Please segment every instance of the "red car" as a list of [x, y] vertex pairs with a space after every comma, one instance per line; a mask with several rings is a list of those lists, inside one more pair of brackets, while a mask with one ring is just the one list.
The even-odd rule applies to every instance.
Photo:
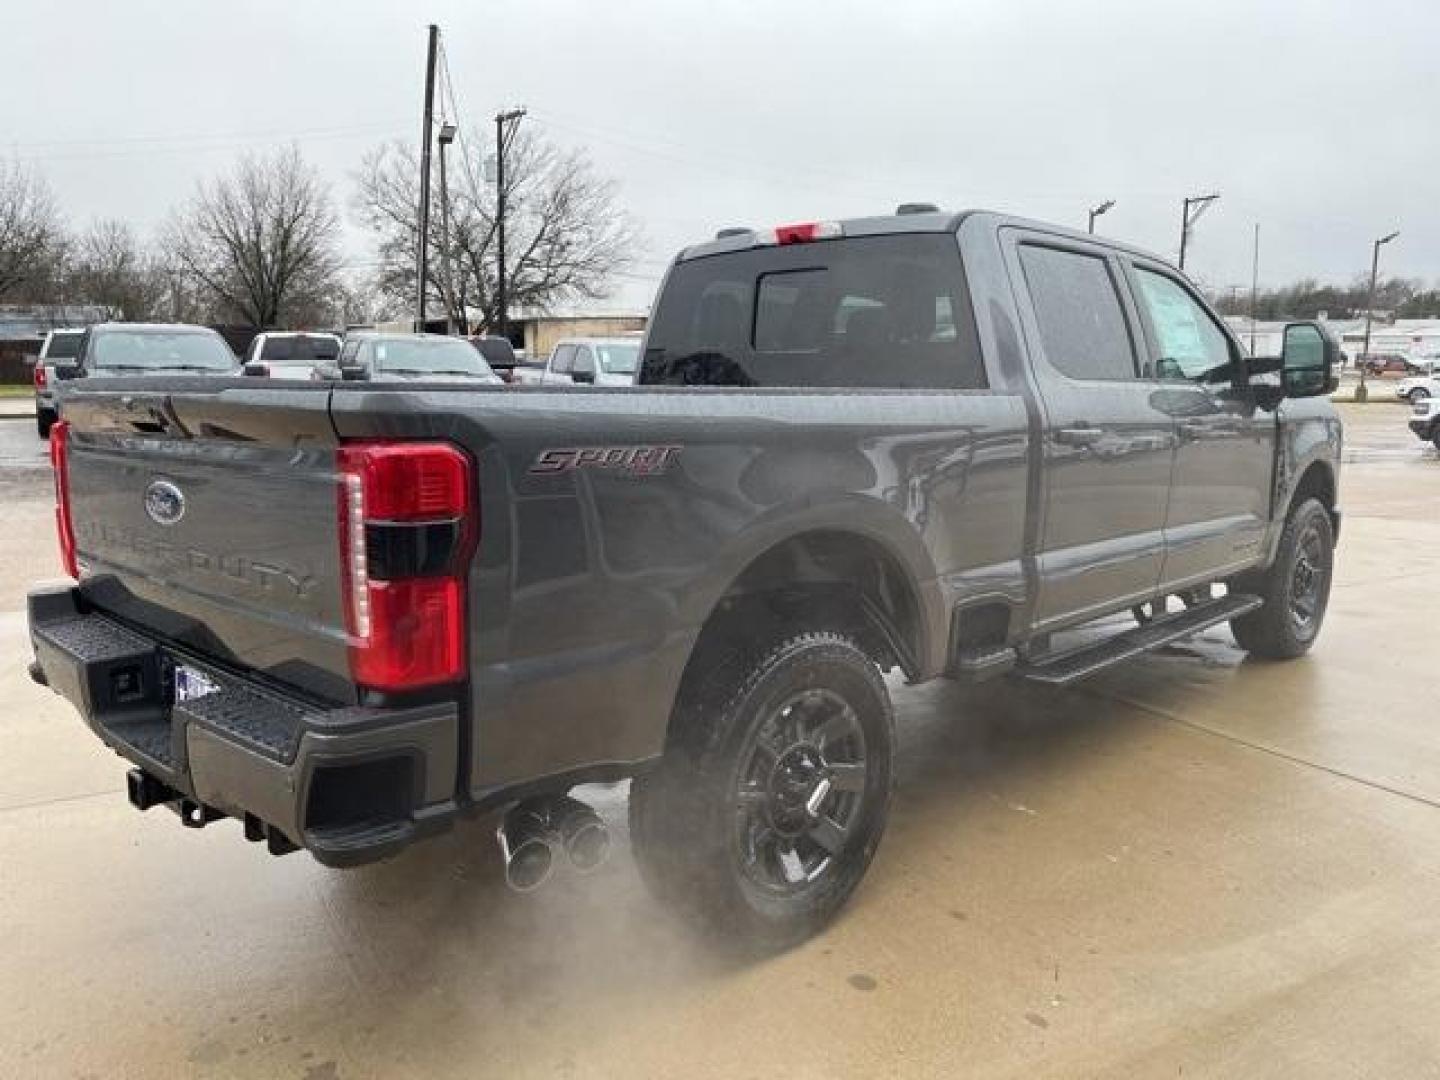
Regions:
[[1367, 374], [1374, 376], [1396, 375], [1403, 376], [1411, 373], [1415, 368], [1404, 356], [1397, 354], [1367, 354], [1360, 359]]

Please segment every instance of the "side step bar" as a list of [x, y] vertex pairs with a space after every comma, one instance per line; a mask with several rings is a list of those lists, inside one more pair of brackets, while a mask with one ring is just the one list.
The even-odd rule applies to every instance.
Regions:
[[1060, 686], [1067, 685], [1110, 666], [1154, 650], [1256, 609], [1264, 603], [1260, 597], [1246, 594], [1231, 594], [1154, 620], [1094, 643], [1056, 655], [1032, 659], [1017, 666], [1013, 674], [1030, 681]]

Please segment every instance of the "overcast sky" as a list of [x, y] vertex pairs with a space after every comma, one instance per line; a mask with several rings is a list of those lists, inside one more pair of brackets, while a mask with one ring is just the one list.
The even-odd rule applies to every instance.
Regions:
[[[295, 141], [331, 182], [347, 218], [352, 171], [365, 149], [391, 136], [418, 137], [426, 22], [440, 23], [464, 129], [488, 139], [497, 108], [526, 104], [530, 122], [560, 143], [585, 147], [641, 226], [649, 243], [614, 306], [646, 306], [662, 265], [675, 249], [720, 227], [883, 213], [902, 200], [934, 201], [947, 208], [990, 207], [1083, 227], [1088, 205], [1116, 199], [1100, 230], [1174, 257], [1183, 195], [1220, 191], [1222, 199], [1195, 229], [1188, 269], [1211, 286], [1249, 283], [1252, 224], [1261, 223], [1261, 282], [1275, 285], [1306, 275], [1344, 282], [1367, 270], [1371, 239], [1398, 227], [1403, 235], [1384, 253], [1384, 271], [1433, 280], [1440, 275], [1440, 4], [1418, 0], [1169, 3], [1164, 0], [968, 0], [803, 0], [747, 2], [496, 0], [428, 4], [366, 0], [276, 0], [240, 2], [6, 0], [0, 90], [0, 149], [43, 171], [73, 224], [106, 215], [152, 229], [195, 185], [239, 156]], [[363, 270], [366, 239], [350, 222], [346, 255]]]

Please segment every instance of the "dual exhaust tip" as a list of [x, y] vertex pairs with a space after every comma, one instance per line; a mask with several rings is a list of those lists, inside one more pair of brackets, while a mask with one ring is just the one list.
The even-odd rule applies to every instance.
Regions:
[[611, 842], [608, 828], [592, 808], [569, 796], [551, 796], [524, 800], [508, 811], [496, 833], [504, 864], [507, 884], [517, 892], [532, 892], [547, 881], [562, 855], [580, 873], [592, 872], [605, 862], [610, 852]]

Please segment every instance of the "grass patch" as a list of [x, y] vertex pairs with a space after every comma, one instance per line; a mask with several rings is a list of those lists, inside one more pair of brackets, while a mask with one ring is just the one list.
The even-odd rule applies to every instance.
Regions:
[[24, 384], [18, 385], [0, 385], [0, 398], [6, 399], [21, 398], [32, 396], [34, 392], [32, 386]]

